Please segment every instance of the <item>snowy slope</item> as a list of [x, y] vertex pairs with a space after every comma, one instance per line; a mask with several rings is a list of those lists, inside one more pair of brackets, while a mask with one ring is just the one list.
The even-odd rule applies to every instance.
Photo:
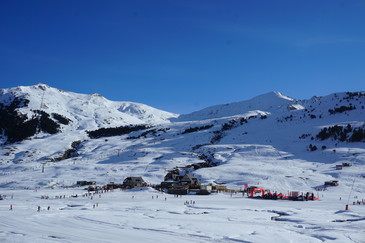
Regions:
[[[351, 124], [353, 128], [364, 126], [365, 109], [364, 95], [358, 95], [351, 98], [345, 93], [341, 93], [299, 101], [285, 96], [277, 92], [262, 95], [247, 101], [205, 109], [190, 115], [191, 121], [180, 121], [170, 122], [162, 116], [168, 113], [159, 112], [159, 117], [163, 123], [147, 129], [120, 136], [95, 139], [90, 139], [83, 129], [90, 129], [104, 125], [109, 128], [112, 124], [104, 124], [102, 119], [107, 109], [109, 118], [116, 112], [121, 120], [118, 125], [128, 121], [135, 124], [142, 122], [141, 117], [146, 115], [148, 109], [151, 115], [156, 110], [147, 106], [123, 102], [111, 102], [98, 95], [81, 95], [58, 90], [42, 85], [35, 86], [15, 88], [16, 92], [20, 92], [30, 99], [28, 106], [19, 109], [25, 113], [37, 108], [43, 94], [50, 94], [50, 99], [43, 98], [43, 109], [50, 112], [58, 112], [65, 116], [73, 119], [73, 125], [78, 124], [74, 129], [66, 129], [63, 133], [52, 135], [44, 135], [37, 139], [26, 140], [18, 144], [3, 146], [0, 162], [7, 167], [6, 171], [12, 170], [14, 163], [17, 168], [25, 171], [44, 161], [52, 161], [70, 149], [75, 141], [81, 141], [73, 158], [57, 163], [57, 167], [62, 167], [62, 171], [73, 170], [69, 162], [79, 161], [80, 170], [88, 169], [89, 165], [83, 168], [84, 161], [91, 161], [100, 170], [105, 171], [100, 175], [116, 175], [112, 180], [129, 175], [138, 174], [150, 178], [150, 182], [155, 184], [161, 182], [166, 169], [202, 162], [198, 155], [210, 155], [220, 166], [199, 170], [203, 181], [210, 182], [225, 177], [221, 172], [225, 164], [231, 169], [231, 162], [238, 158], [242, 160], [252, 157], [261, 160], [262, 154], [269, 156], [271, 160], [295, 159], [295, 163], [305, 161], [332, 164], [342, 159], [343, 153], [350, 154], [349, 159], [361, 162], [364, 142], [349, 143], [331, 139], [321, 141], [315, 137], [323, 127]], [[358, 108], [330, 115], [328, 110], [350, 104]], [[235, 180], [230, 179], [232, 172], [226, 175], [225, 182], [238, 186], [243, 179]], [[210, 128], [184, 134], [187, 129], [203, 127], [208, 126]], [[220, 114], [217, 119], [207, 111], [219, 110], [216, 115]], [[308, 151], [311, 144], [320, 149], [316, 151]], [[214, 171], [215, 176], [205, 175], [205, 171]], [[306, 186], [311, 187], [321, 182], [317, 180]], [[241, 170], [235, 170], [237, 178], [241, 177]], [[292, 105], [300, 106], [300, 109], [293, 109]], [[75, 176], [70, 171], [70, 181]], [[253, 180], [258, 172], [252, 173]], [[110, 179], [100, 177], [105, 182]], [[202, 116], [204, 120], [195, 120]], [[335, 148], [339, 153], [332, 153]], [[230, 116], [221, 117], [224, 113]], [[352, 153], [348, 151], [361, 151]], [[114, 113], [110, 111], [113, 107]]]
[[279, 92], [271, 92], [253, 98], [247, 101], [226, 104], [209, 107], [199, 111], [193, 112], [194, 113], [179, 116], [177, 120], [181, 121], [198, 120], [202, 120], [214, 118], [225, 117], [236, 115], [244, 114], [251, 111], [255, 111], [259, 114], [268, 114], [275, 111], [288, 109], [291, 107], [296, 107], [296, 109], [302, 109], [302, 106], [295, 99], [288, 97], [284, 95]]
[[26, 114], [31, 118], [34, 114], [33, 110], [41, 110], [49, 114], [54, 113], [61, 115], [72, 121], [71, 125], [72, 129], [83, 130], [89, 130], [101, 127], [109, 127], [133, 124], [153, 124], [168, 123], [170, 118], [178, 116], [175, 114], [159, 110], [149, 106], [142, 104], [130, 102], [116, 102], [108, 100], [100, 95], [96, 94], [87, 95], [70, 92], [65, 91], [50, 87], [44, 84], [39, 84], [32, 86], [23, 86], [7, 89], [0, 90], [0, 103], [6, 104], [10, 104], [16, 97], [29, 100], [29, 104], [18, 109], [19, 113]]
[[[365, 198], [365, 141], [352, 142], [348, 140], [356, 129], [365, 127], [365, 92], [338, 93], [306, 100], [297, 100], [275, 92], [256, 97], [248, 101], [212, 107], [191, 114], [178, 117], [170, 113], [158, 113], [161, 120], [148, 128], [121, 135], [91, 139], [84, 130], [112, 125], [103, 122], [104, 113], [96, 108], [101, 106], [115, 114], [123, 113], [124, 121], [142, 120], [148, 107], [127, 103], [107, 101], [99, 96], [79, 95], [46, 87], [47, 93], [34, 87], [33, 95], [27, 108], [22, 108], [25, 113], [30, 108], [39, 110], [41, 95], [53, 92], [51, 101], [44, 102], [50, 113], [59, 112], [80, 125], [53, 135], [46, 135], [12, 144], [2, 145], [0, 152], [0, 194], [15, 195], [13, 202], [9, 199], [0, 201], [0, 214], [5, 215], [0, 232], [0, 240], [21, 242], [27, 237], [40, 242], [99, 242], [116, 242], [127, 233], [130, 242], [150, 241], [207, 242], [259, 242], [271, 240], [279, 242], [320, 242], [332, 240], [343, 242], [363, 242], [365, 223], [365, 205], [350, 206], [350, 211], [344, 211], [345, 205]], [[142, 176], [148, 183], [157, 184], [161, 182], [169, 169], [203, 162], [208, 157], [215, 166], [191, 171], [204, 183], [226, 183], [228, 188], [239, 189], [245, 184], [261, 186], [271, 190], [286, 193], [290, 191], [315, 192], [320, 198], [319, 202], [289, 202], [245, 199], [240, 195], [212, 195], [202, 198], [190, 196], [178, 200], [171, 195], [160, 194], [159, 201], [149, 201], [153, 195], [156, 200], [156, 192], [151, 190], [140, 192], [117, 192], [102, 196], [100, 207], [94, 210], [95, 199], [87, 198], [41, 201], [40, 195], [83, 194], [82, 189], [63, 189], [79, 180], [92, 180], [102, 185], [112, 181], [118, 183], [128, 176]], [[321, 129], [336, 126], [347, 127], [350, 123], [351, 129], [343, 141], [334, 136], [323, 140], [317, 137]], [[54, 158], [60, 157], [76, 141], [80, 141], [75, 154], [69, 158], [55, 162]], [[324, 191], [318, 191], [326, 180], [338, 180], [340, 185]], [[35, 207], [40, 204], [44, 207], [49, 204], [53, 210], [37, 214]], [[10, 202], [22, 209], [13, 212], [16, 216], [12, 217], [8, 209]], [[350, 161], [354, 166], [336, 170], [335, 165]], [[284, 212], [283, 221], [272, 221], [271, 216], [277, 216], [277, 212]], [[10, 96], [3, 91], [3, 102], [9, 102]], [[187, 200], [195, 200], [199, 203], [195, 205], [183, 204]], [[57, 223], [58, 231], [46, 225]], [[11, 225], [19, 226], [21, 230], [13, 231]], [[23, 223], [21, 218], [26, 218], [29, 224]], [[78, 239], [75, 235], [82, 235], [88, 235]], [[131, 202], [132, 194], [137, 200]], [[56, 223], [55, 217], [63, 219]], [[113, 237], [106, 232], [116, 233]], [[341, 223], [332, 221], [347, 220]]]

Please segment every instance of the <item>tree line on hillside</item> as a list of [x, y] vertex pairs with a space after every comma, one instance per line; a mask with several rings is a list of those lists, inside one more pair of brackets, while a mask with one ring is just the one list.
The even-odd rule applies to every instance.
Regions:
[[186, 129], [181, 133], [184, 134], [191, 133], [195, 132], [209, 129], [215, 125], [210, 124], [212, 125], [201, 126], [199, 127], [191, 127]]
[[154, 137], [160, 136], [161, 131], [162, 132], [166, 132], [171, 129], [169, 128], [163, 128], [159, 129], [152, 129], [142, 132], [140, 135], [136, 136], [130, 136], [126, 138], [129, 139], [138, 139], [142, 137], [145, 138], [147, 138], [148, 135], [150, 135]]
[[331, 138], [343, 142], [347, 141], [348, 142], [358, 142], [365, 141], [365, 128], [364, 130], [365, 124], [363, 127], [359, 127], [353, 128], [349, 123], [347, 126], [333, 125], [335, 126], [327, 127], [323, 128], [316, 136], [317, 139], [324, 140]]
[[353, 110], [357, 108], [351, 104], [348, 106], [342, 106], [337, 108], [331, 109], [328, 110], [328, 111], [332, 116], [332, 114], [341, 113], [347, 111]]
[[106, 137], [115, 136], [125, 135], [135, 131], [144, 130], [150, 128], [149, 126], [145, 125], [129, 125], [125, 126], [116, 127], [108, 128], [102, 128], [95, 130], [91, 131], [87, 131], [87, 133], [89, 136], [89, 137], [93, 139], [94, 138]]
[[[3, 136], [7, 136], [7, 143], [19, 142], [32, 136], [41, 131], [46, 133], [53, 134], [60, 132], [60, 126], [57, 122], [53, 120], [49, 114], [43, 111], [39, 110], [33, 110], [33, 116], [29, 119], [27, 115], [18, 113], [17, 108], [23, 107], [28, 105], [29, 100], [25, 99], [15, 98], [11, 104], [7, 106], [0, 104], [0, 129], [2, 130]], [[52, 117], [60, 123], [67, 125], [70, 121], [69, 119], [59, 114], [52, 113]]]

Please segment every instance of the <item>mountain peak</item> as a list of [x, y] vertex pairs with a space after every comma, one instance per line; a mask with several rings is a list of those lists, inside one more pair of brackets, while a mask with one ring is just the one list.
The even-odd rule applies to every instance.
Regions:
[[40, 83], [37, 84], [30, 87], [32, 88], [39, 89], [40, 89], [44, 91], [45, 90], [48, 88], [49, 88], [51, 87], [46, 84]]
[[250, 107], [254, 107], [259, 110], [264, 110], [271, 109], [277, 107], [278, 107], [284, 104], [287, 105], [287, 104], [295, 101], [295, 99], [289, 97], [281, 93], [276, 91], [273, 91], [268, 93], [257, 96], [247, 101], [239, 102], [237, 102], [241, 104], [247, 102], [248, 102]]
[[286, 108], [290, 105], [297, 102], [296, 100], [276, 91], [272, 91], [255, 97], [249, 100], [231, 103], [220, 105], [212, 106], [190, 114], [182, 115], [177, 119], [182, 121], [193, 120], [199, 120], [215, 118], [246, 114], [249, 112], [253, 112], [258, 114], [262, 114], [269, 113], [282, 107]]
[[[274, 102], [274, 103], [278, 102], [282, 102], [284, 99], [285, 103], [287, 101], [294, 101], [296, 100], [292, 98], [285, 95], [280, 92], [276, 91], [272, 91], [270, 92], [256, 96], [249, 100], [247, 101], [265, 103], [269, 103]], [[244, 100], [243, 102], [245, 102]], [[241, 103], [240, 101], [239, 103]]]

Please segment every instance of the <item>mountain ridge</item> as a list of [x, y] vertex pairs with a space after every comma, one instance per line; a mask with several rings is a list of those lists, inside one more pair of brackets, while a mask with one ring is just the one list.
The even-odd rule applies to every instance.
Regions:
[[[147, 105], [133, 102], [119, 102], [111, 101], [98, 94], [85, 95], [66, 91], [54, 88], [44, 84], [39, 84], [31, 86], [22, 86], [0, 90], [0, 104], [4, 111], [4, 116], [8, 116], [6, 123], [11, 123], [11, 120], [20, 125], [27, 123], [25, 126], [29, 127], [29, 133], [35, 135], [35, 124], [37, 120], [47, 119], [47, 123], [52, 123], [59, 132], [67, 130], [90, 130], [102, 127], [113, 127], [132, 124], [155, 124], [170, 123], [169, 118], [178, 116], [176, 114], [156, 109]], [[3, 121], [3, 134], [7, 132]], [[60, 118], [64, 121], [60, 123]]]
[[[13, 114], [16, 118], [8, 117], [0, 123], [2, 130], [2, 137], [7, 134], [6, 123], [12, 123], [26, 126], [27, 137], [35, 134], [37, 129], [50, 133], [63, 132], [67, 130], [93, 130], [101, 128], [116, 127], [130, 125], [159, 125], [178, 122], [200, 121], [238, 116], [248, 117], [257, 116], [279, 116], [283, 113], [290, 113], [302, 111], [307, 112], [310, 117], [323, 116], [326, 110], [335, 112], [337, 103], [332, 105], [334, 97], [339, 102], [346, 101], [346, 92], [332, 94], [322, 97], [315, 96], [307, 100], [298, 100], [287, 96], [275, 91], [260, 95], [244, 101], [212, 106], [187, 114], [176, 114], [160, 110], [141, 103], [121, 101], [111, 101], [98, 94], [80, 94], [62, 90], [40, 83], [32, 86], [22, 86], [0, 90], [0, 106], [4, 109], [3, 116]], [[41, 127], [47, 123], [54, 124], [48, 130]], [[361, 92], [347, 92], [351, 94], [364, 94]], [[320, 113], [314, 111], [320, 108]], [[360, 108], [364, 108], [363, 104]]]
[[[306, 190], [319, 186], [324, 180], [335, 179], [343, 181], [350, 188], [351, 177], [360, 177], [365, 165], [364, 133], [365, 127], [365, 92], [345, 92], [304, 100], [297, 100], [273, 91], [250, 100], [227, 105], [212, 106], [219, 111], [216, 116], [202, 112], [203, 119], [198, 119], [199, 111], [186, 120], [177, 117], [148, 125], [143, 121], [139, 123], [96, 123], [95, 120], [104, 121], [107, 117], [97, 117], [97, 111], [85, 120], [80, 115], [75, 122], [65, 115], [74, 113], [59, 112], [60, 117], [53, 112], [62, 111], [61, 107], [53, 108], [49, 105], [64, 105], [58, 90], [53, 97], [56, 101], [45, 101], [46, 108], [40, 110], [43, 91], [40, 88], [33, 105], [30, 100], [32, 111], [24, 104], [25, 100], [9, 103], [9, 95], [1, 99], [6, 101], [1, 106], [0, 123], [2, 130], [2, 144], [0, 148], [0, 173], [4, 173], [0, 180], [0, 186], [7, 187], [45, 184], [50, 186], [56, 183], [68, 186], [77, 176], [105, 183], [112, 181], [118, 181], [127, 176], [142, 176], [153, 185], [162, 181], [166, 171], [175, 167], [186, 167], [197, 176], [205, 183], [223, 182], [233, 187], [241, 186], [244, 181], [250, 184], [259, 183], [264, 186], [280, 189], [301, 189]], [[105, 110], [109, 103], [98, 94], [77, 96], [84, 107], [70, 105], [75, 110], [98, 104]], [[344, 160], [352, 162], [356, 169], [341, 174], [334, 171], [334, 165]], [[27, 134], [27, 136], [10, 142], [5, 135], [4, 121], [9, 123], [14, 135]], [[144, 112], [133, 107], [135, 103], [126, 103], [125, 107], [119, 103], [116, 107], [126, 112], [135, 113]], [[26, 113], [35, 116], [24, 119], [15, 112], [13, 118], [9, 115], [16, 111], [17, 105]], [[34, 173], [39, 173], [42, 163], [48, 165], [46, 173], [39, 177]], [[15, 182], [12, 178], [12, 173], [17, 173], [22, 180]], [[35, 134], [39, 120], [41, 125], [39, 133]], [[240, 104], [244, 105], [239, 109], [232, 109]], [[32, 133], [27, 133], [31, 124]], [[44, 100], [51, 96], [44, 94]], [[361, 186], [362, 182], [358, 181], [356, 185]]]
[[234, 102], [221, 105], [217, 105], [208, 107], [198, 111], [193, 112], [189, 114], [180, 115], [176, 120], [178, 121], [199, 120], [230, 116], [243, 114], [255, 110], [264, 112], [268, 112], [279, 108], [285, 105], [294, 104], [298, 102], [294, 99], [284, 95], [277, 91], [273, 91], [265, 94], [259, 95], [248, 100], [244, 101]]

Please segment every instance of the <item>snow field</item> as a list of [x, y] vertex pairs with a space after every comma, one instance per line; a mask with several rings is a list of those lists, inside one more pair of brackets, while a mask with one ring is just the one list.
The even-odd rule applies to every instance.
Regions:
[[[109, 192], [86, 197], [80, 196], [87, 191], [78, 188], [60, 189], [19, 190], [15, 191], [1, 190], [0, 193], [8, 197], [0, 202], [1, 225], [0, 234], [0, 241], [7, 242], [121, 242], [172, 242], [260, 242], [270, 240], [277, 242], [321, 242], [329, 240], [334, 240], [340, 242], [363, 242], [365, 221], [365, 205], [350, 205], [350, 211], [344, 211], [345, 200], [339, 200], [335, 192], [329, 191], [320, 192], [325, 196], [319, 201], [295, 202], [291, 201], [250, 199], [239, 194], [220, 193], [207, 196], [197, 196], [189, 195], [178, 197], [158, 192], [153, 189]], [[66, 195], [65, 199], [54, 199], [58, 195]], [[332, 221], [351, 219], [355, 221], [337, 222]], [[50, 199], [41, 199], [42, 195], [48, 195]], [[9, 204], [13, 204], [13, 211], [9, 210]], [[69, 196], [77, 194], [79, 198], [72, 198]], [[37, 212], [37, 205], [41, 206], [41, 211]], [[273, 220], [281, 214], [286, 214]], [[46, 210], [49, 205], [51, 210]]]

